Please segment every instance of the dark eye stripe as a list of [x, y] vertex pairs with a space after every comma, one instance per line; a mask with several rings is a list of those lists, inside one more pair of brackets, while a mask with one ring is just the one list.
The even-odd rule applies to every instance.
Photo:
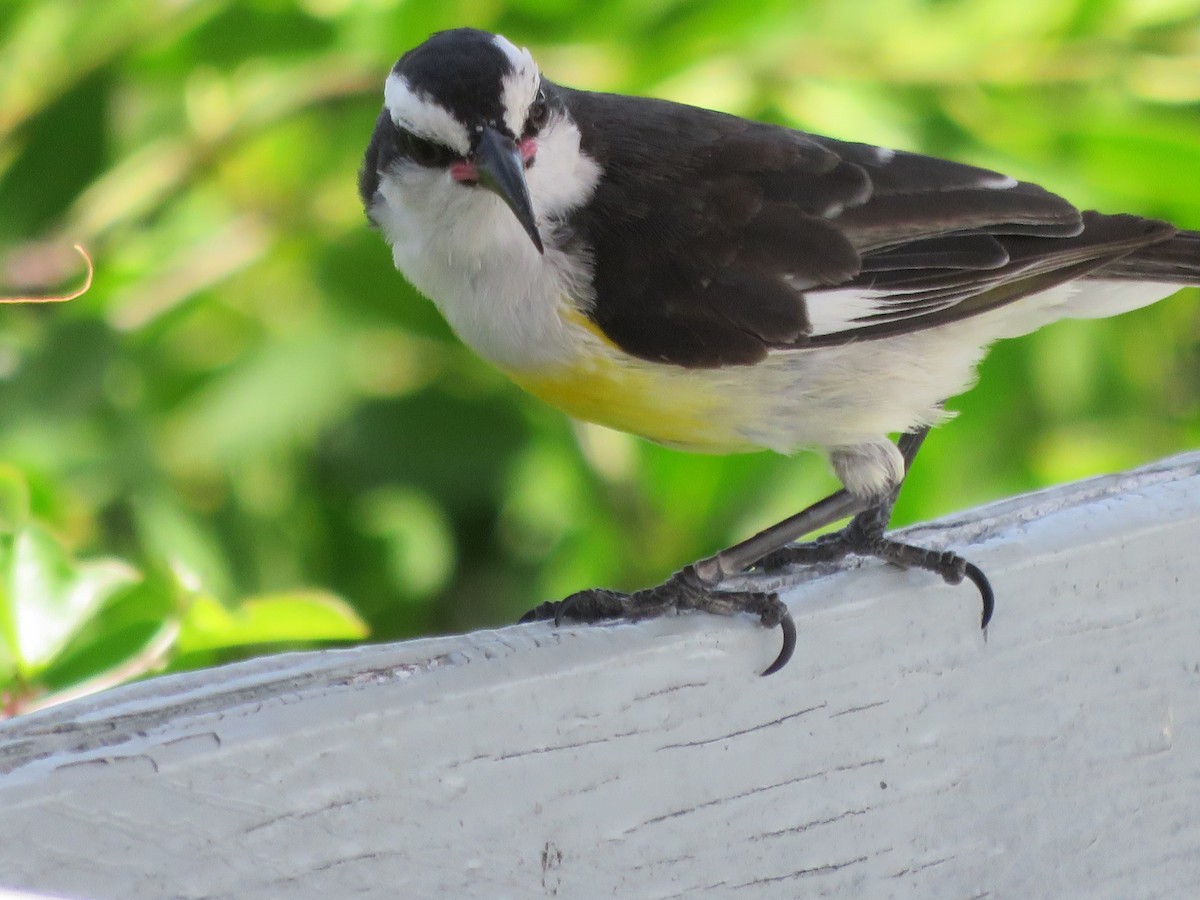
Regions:
[[530, 107], [524, 130], [524, 136], [531, 136], [540, 131], [548, 119], [549, 115], [549, 106], [544, 92], [540, 91]]
[[455, 151], [445, 145], [418, 136], [412, 132], [398, 127], [396, 142], [399, 153], [421, 166], [430, 167], [439, 167], [448, 165], [460, 156]]

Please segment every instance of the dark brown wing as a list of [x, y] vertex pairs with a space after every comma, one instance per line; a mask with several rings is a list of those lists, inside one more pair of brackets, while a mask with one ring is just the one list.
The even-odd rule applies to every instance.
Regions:
[[[1050, 191], [982, 169], [930, 157], [842, 142], [661, 101], [592, 94], [554, 88], [582, 129], [584, 150], [599, 161], [604, 174], [591, 201], [571, 219], [593, 257], [597, 301], [588, 313], [611, 339], [632, 355], [686, 366], [706, 367], [757, 362], [772, 348], [828, 345], [926, 328], [976, 314], [1096, 270], [1175, 234], [1173, 226], [1130, 216], [1084, 214]], [[813, 303], [852, 300], [833, 312]]]

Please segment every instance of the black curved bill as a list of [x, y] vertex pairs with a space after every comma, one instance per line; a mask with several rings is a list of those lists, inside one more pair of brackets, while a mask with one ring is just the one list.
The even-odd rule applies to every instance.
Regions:
[[524, 173], [524, 161], [520, 150], [514, 141], [496, 129], [489, 126], [484, 128], [474, 155], [478, 183], [500, 197], [509, 207], [539, 252], [544, 254], [544, 247], [538, 230]]

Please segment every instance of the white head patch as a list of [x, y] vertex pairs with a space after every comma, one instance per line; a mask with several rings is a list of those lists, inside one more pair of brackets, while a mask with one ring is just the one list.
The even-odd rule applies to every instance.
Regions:
[[388, 77], [385, 84], [385, 104], [394, 122], [399, 126], [424, 138], [436, 141], [449, 147], [464, 156], [470, 151], [470, 142], [467, 130], [448, 110], [428, 97], [413, 91], [407, 80], [393, 71]]
[[503, 36], [495, 35], [493, 41], [509, 60], [513, 70], [503, 76], [501, 99], [505, 117], [505, 124], [514, 135], [520, 136], [530, 106], [536, 97], [541, 79], [536, 63], [527, 49], [519, 49]]

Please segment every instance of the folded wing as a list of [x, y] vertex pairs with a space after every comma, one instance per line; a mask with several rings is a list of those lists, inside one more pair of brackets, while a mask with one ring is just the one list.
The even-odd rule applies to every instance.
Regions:
[[837, 345], [923, 329], [977, 315], [1080, 277], [1200, 283], [1200, 238], [1153, 219], [1085, 213], [1043, 188], [982, 169], [926, 156], [837, 141], [659, 101], [607, 97], [602, 105], [563, 89], [574, 116], [593, 122], [583, 149], [598, 158], [606, 175], [575, 222], [593, 255], [597, 296], [587, 311], [610, 338], [633, 356], [699, 368], [754, 363], [774, 349]]

